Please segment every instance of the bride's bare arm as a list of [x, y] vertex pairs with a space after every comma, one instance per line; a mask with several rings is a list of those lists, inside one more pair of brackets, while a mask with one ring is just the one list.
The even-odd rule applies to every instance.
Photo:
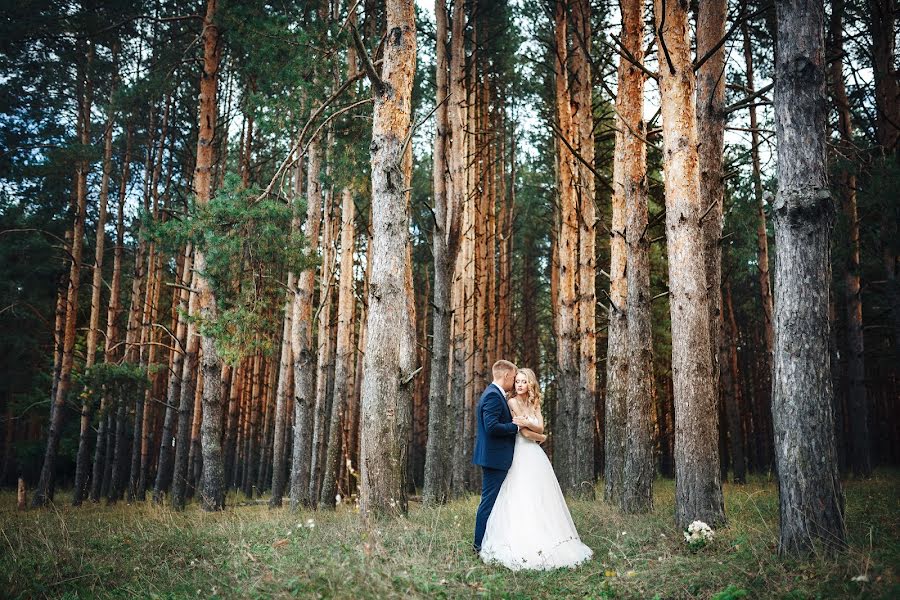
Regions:
[[520, 433], [526, 438], [535, 441], [538, 443], [543, 443], [547, 438], [545, 434], [535, 432], [527, 428], [521, 428]]

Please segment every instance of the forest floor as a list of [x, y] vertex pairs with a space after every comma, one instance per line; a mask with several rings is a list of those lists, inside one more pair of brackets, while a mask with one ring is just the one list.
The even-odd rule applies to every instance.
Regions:
[[755, 478], [745, 485], [725, 485], [727, 524], [708, 546], [692, 553], [673, 524], [674, 482], [664, 479], [655, 485], [655, 511], [649, 516], [623, 516], [601, 501], [571, 501], [571, 511], [583, 541], [595, 550], [592, 561], [574, 570], [515, 573], [479, 562], [470, 549], [473, 521], [478, 499], [474, 495], [440, 508], [424, 509], [414, 502], [408, 517], [382, 523], [377, 530], [368, 533], [352, 505], [326, 512], [273, 510], [233, 494], [224, 513], [204, 514], [195, 503], [181, 514], [149, 503], [70, 507], [66, 494], [58, 494], [56, 507], [16, 512], [14, 492], [0, 492], [0, 597], [125, 598], [264, 598], [311, 597], [334, 598], [449, 597], [534, 598], [899, 598], [900, 590], [900, 471], [880, 470], [871, 480], [846, 482], [847, 520], [851, 543], [850, 551], [834, 559], [782, 560], [777, 557], [778, 506], [774, 480]]

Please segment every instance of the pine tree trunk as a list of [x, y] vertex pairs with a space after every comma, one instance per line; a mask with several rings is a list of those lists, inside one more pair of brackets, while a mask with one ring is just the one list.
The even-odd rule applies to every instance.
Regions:
[[[774, 344], [774, 310], [769, 269], [768, 237], [764, 197], [762, 183], [760, 153], [760, 138], [755, 104], [751, 103], [749, 109], [751, 136], [751, 156], [753, 172], [753, 186], [757, 209], [757, 264], [761, 303], [763, 308], [765, 343], [764, 353], [765, 363], [764, 377], [762, 383], [765, 393], [761, 408], [759, 427], [769, 440], [771, 416], [769, 404], [772, 376]], [[755, 88], [752, 49], [747, 23], [742, 23], [743, 45], [745, 59], [747, 94], [754, 94]], [[769, 469], [770, 463], [767, 453], [760, 456], [764, 469]], [[768, 449], [767, 443], [764, 450]]]
[[[186, 344], [181, 373], [181, 384], [175, 440], [175, 451], [171, 489], [171, 500], [173, 508], [177, 510], [183, 509], [185, 504], [187, 471], [189, 454], [190, 434], [195, 393], [198, 375], [196, 371], [200, 341], [196, 323], [192, 320], [198, 313], [198, 295], [190, 292], [188, 311], [188, 326], [186, 336]], [[191, 288], [196, 289], [199, 278], [195, 263]]]
[[657, 44], [663, 54], [659, 64], [664, 146], [667, 238], [672, 339], [672, 364], [675, 410], [676, 525], [682, 528], [697, 519], [714, 527], [725, 522], [718, 449], [717, 389], [713, 376], [711, 343], [708, 323], [709, 308], [700, 218], [706, 207], [701, 205], [696, 109], [693, 98], [695, 83], [690, 48], [690, 31], [686, 4], [655, 0], [654, 9], [657, 33]]
[[324, 196], [322, 250], [322, 266], [320, 271], [319, 288], [318, 328], [316, 340], [317, 347], [315, 399], [309, 496], [311, 503], [316, 504], [319, 498], [323, 476], [323, 471], [330, 413], [329, 409], [331, 397], [328, 393], [329, 382], [332, 374], [329, 365], [331, 361], [332, 343], [331, 327], [333, 278], [335, 273], [333, 232], [332, 197], [330, 190], [325, 190]]
[[[432, 247], [434, 262], [432, 341], [428, 406], [428, 432], [424, 478], [423, 501], [425, 505], [443, 504], [449, 500], [451, 479], [453, 397], [449, 385], [453, 380], [450, 374], [451, 330], [451, 289], [455, 269], [458, 244], [460, 212], [457, 204], [458, 196], [453, 189], [453, 180], [448, 178], [451, 159], [449, 150], [459, 139], [450, 137], [449, 63], [447, 50], [448, 26], [446, 0], [436, 0], [435, 7], [437, 33], [436, 50], [436, 97], [437, 109], [433, 164], [435, 225], [432, 237]], [[460, 14], [463, 7], [456, 2], [455, 11]]]
[[373, 230], [373, 258], [369, 297], [368, 340], [361, 395], [361, 472], [360, 509], [366, 517], [407, 512], [406, 466], [413, 370], [415, 366], [414, 331], [408, 304], [408, 272], [409, 212], [407, 192], [410, 182], [404, 170], [405, 141], [411, 130], [411, 96], [416, 60], [416, 29], [413, 3], [402, 0], [386, 0], [387, 30], [380, 85], [373, 82], [375, 100], [371, 149]]
[[341, 436], [342, 430], [341, 423], [349, 402], [348, 398], [352, 388], [353, 355], [352, 336], [353, 322], [352, 322], [354, 298], [353, 291], [353, 259], [355, 232], [354, 222], [355, 210], [352, 194], [350, 188], [344, 188], [342, 192], [342, 210], [340, 275], [338, 297], [338, 317], [335, 357], [334, 387], [331, 406], [323, 484], [319, 502], [319, 508], [334, 508], [342, 443]]
[[832, 404], [832, 387], [828, 357], [828, 292], [831, 273], [830, 247], [834, 210], [826, 175], [826, 131], [827, 108], [825, 92], [824, 5], [810, 0], [792, 0], [777, 4], [777, 41], [774, 106], [778, 144], [778, 196], [774, 206], [775, 242], [779, 252], [775, 276], [775, 364], [772, 407], [780, 505], [780, 555], [802, 555], [811, 551], [819, 540], [831, 549], [846, 546], [843, 493], [835, 455]]
[[[869, 403], [865, 381], [865, 371], [862, 298], [860, 276], [860, 223], [857, 207], [857, 176], [846, 166], [840, 166], [838, 176], [837, 188], [847, 221], [849, 236], [849, 253], [845, 276], [845, 294], [847, 317], [847, 341], [848, 351], [847, 362], [849, 393], [848, 397], [851, 431], [851, 462], [854, 474], [859, 477], [869, 477], [872, 471], [868, 425], [869, 415]], [[842, 153], [847, 157], [852, 156], [854, 149], [851, 110], [843, 77], [843, 58], [844, 50], [842, 24], [844, 0], [835, 0], [832, 7], [831, 28], [832, 54], [836, 57], [830, 64], [832, 93], [838, 114]]]
[[[876, 137], [883, 153], [895, 162], [900, 162], [900, 103], [898, 99], [900, 93], [895, 64], [896, 55], [895, 40], [895, 18], [897, 10], [896, 0], [870, 0], [870, 25], [875, 86], [876, 120]], [[886, 300], [891, 313], [892, 321], [895, 364], [900, 364], [900, 280], [897, 275], [900, 270], [895, 243], [897, 232], [896, 210], [884, 210], [880, 226], [880, 239], [882, 250], [882, 260], [886, 282]]]
[[[619, 66], [619, 80], [617, 100], [617, 126], [615, 164], [615, 194], [619, 212], [625, 212], [618, 219], [624, 227], [625, 247], [625, 285], [626, 356], [616, 358], [625, 361], [624, 432], [615, 432], [620, 446], [624, 445], [624, 459], [619, 455], [616, 460], [622, 463], [620, 507], [627, 513], [646, 513], [653, 509], [652, 485], [655, 473], [652, 402], [653, 381], [649, 238], [648, 233], [648, 204], [646, 170], [646, 128], [643, 118], [644, 74], [639, 68], [622, 57]], [[621, 42], [635, 60], [642, 63], [644, 58], [642, 3], [638, 0], [628, 0], [622, 7], [623, 25]], [[614, 234], [613, 242], [617, 242], [621, 235]]]
[[[208, 511], [224, 509], [225, 482], [221, 437], [222, 418], [221, 365], [213, 337], [204, 334], [201, 341], [202, 349], [201, 369], [204, 382], [202, 402], [203, 407], [202, 426], [203, 475], [201, 485], [201, 507]], [[222, 47], [219, 41], [219, 31], [216, 21], [217, 0], [208, 0], [203, 26], [204, 62], [200, 85], [200, 103], [198, 147], [194, 181], [194, 188], [198, 206], [209, 204], [211, 192], [211, 177], [213, 162], [213, 143], [217, 109], [216, 100], [220, 62]], [[197, 280], [199, 314], [202, 321], [214, 321], [216, 317], [216, 301], [209, 281], [202, 274]], [[206, 269], [206, 258], [202, 250], [197, 250], [195, 260], [195, 268], [201, 275]]]
[[[701, 221], [709, 314], [708, 321], [713, 384], [718, 398], [721, 387], [719, 381], [719, 325], [721, 318], [721, 240], [723, 224], [724, 178], [725, 81], [725, 49], [723, 43], [697, 71], [696, 105], [697, 109], [697, 133], [700, 143], [698, 149], [700, 177], [700, 199], [703, 210]], [[698, 3], [696, 34], [697, 57], [705, 56], [725, 35], [727, 0], [708, 0]]]
[[[89, 161], [83, 160], [78, 162], [75, 175], [76, 199], [75, 215], [72, 230], [71, 261], [66, 299], [65, 322], [58, 384], [52, 402], [51, 419], [46, 448], [39, 480], [32, 499], [32, 507], [44, 506], [53, 499], [53, 490], [55, 486], [55, 468], [63, 426], [65, 405], [71, 385], [74, 360], [78, 299], [83, 250], [83, 243], [87, 198], [87, 178], [90, 167]], [[92, 100], [92, 84], [90, 71], [94, 55], [94, 43], [89, 40], [86, 60], [84, 94], [78, 99], [81, 113], [81, 145], [90, 145], [90, 116]]]
[[742, 409], [740, 379], [737, 354], [738, 332], [734, 314], [730, 283], [725, 285], [726, 295], [724, 299], [720, 325], [721, 332], [719, 350], [722, 383], [721, 390], [725, 397], [725, 404], [728, 423], [728, 433], [733, 471], [733, 483], [745, 483], [746, 477], [745, 454], [741, 417], [743, 413]]
[[191, 281], [193, 269], [192, 247], [189, 243], [184, 252], [184, 259], [180, 284], [182, 286], [178, 293], [179, 306], [175, 336], [179, 347], [175, 350], [170, 369], [166, 396], [167, 404], [160, 443], [157, 473], [153, 494], [153, 501], [157, 503], [163, 502], [163, 496], [171, 488], [173, 456], [172, 443], [176, 421], [178, 407], [175, 403], [176, 399], [180, 399], [180, 394], [182, 383], [182, 371], [184, 363], [185, 353], [179, 348], [184, 348], [187, 342], [188, 323], [183, 313], [187, 312], [189, 303], [190, 293], [188, 287]]
[[[294, 419], [290, 498], [292, 510], [312, 504], [311, 485], [311, 444], [313, 437], [313, 414], [316, 384], [315, 355], [313, 343], [312, 326], [315, 280], [315, 267], [299, 274], [293, 309], [292, 345], [294, 350]], [[320, 226], [322, 218], [321, 167], [318, 138], [314, 138], [309, 144], [308, 154], [307, 199], [307, 212], [304, 232], [309, 248], [310, 255], [315, 256], [318, 251]]]
[[[108, 308], [104, 348], [104, 363], [111, 363], [115, 359], [116, 353], [114, 349], [118, 338], [118, 320], [121, 309], [121, 287], [122, 261], [124, 253], [124, 208], [130, 161], [132, 137], [131, 125], [127, 127], [117, 213], [116, 242]], [[109, 392], [104, 390], [99, 411], [100, 419], [98, 429], [96, 450], [94, 455], [90, 497], [92, 502], [99, 502], [104, 488], [108, 488], [108, 467], [111, 444], [109, 426], [112, 421], [112, 414]]]
[[[557, 348], [558, 386], [556, 429], [560, 432], [577, 432], [579, 393], [578, 305], [576, 292], [578, 268], [578, 227], [577, 200], [574, 194], [574, 180], [577, 169], [574, 156], [565, 144], [558, 144], [559, 174], [557, 184], [561, 217], [558, 237], [559, 277], [559, 298], [555, 306], [558, 316]], [[567, 1], [557, 1], [555, 12], [556, 35], [555, 88], [559, 133], [567, 140], [574, 140], [568, 79], [567, 18]], [[577, 480], [576, 461], [576, 435], [559, 435], [554, 447], [554, 465], [563, 491], [570, 493], [579, 492], [581, 482]]]
[[[85, 372], [94, 366], [96, 360], [97, 342], [100, 324], [102, 274], [105, 240], [105, 230], [109, 191], [109, 182], [112, 166], [112, 155], [113, 125], [115, 113], [111, 99], [104, 133], [104, 154], [99, 201], [99, 210], [96, 231], [95, 256], [92, 280], [91, 308], [86, 345]], [[84, 397], [81, 413], [79, 443], [76, 460], [75, 482], [73, 492], [73, 506], [80, 505], [86, 493], [89, 468], [89, 433], [92, 407], [96, 393], [103, 395], [103, 390], [93, 390]], [[115, 78], [109, 98], [112, 98], [116, 88]]]
[[[276, 394], [275, 423], [274, 428], [273, 453], [272, 493], [269, 503], [270, 508], [281, 507], [284, 491], [284, 457], [286, 406], [288, 395], [292, 393], [290, 386], [290, 369], [293, 363], [293, 356], [291, 347], [293, 308], [293, 295], [285, 302], [284, 309], [281, 356], [279, 362], [278, 383]], [[294, 274], [289, 272], [287, 284], [289, 290], [294, 289]]]
[[572, 95], [573, 140], [582, 160], [577, 163], [575, 192], [579, 209], [578, 220], [579, 227], [578, 284], [579, 390], [576, 413], [574, 479], [578, 486], [574, 491], [583, 498], [594, 499], [594, 426], [597, 397], [596, 332], [596, 215], [594, 174], [589, 166], [594, 164], [594, 145], [593, 84], [591, 68], [591, 10], [589, 0], [575, 0], [571, 9], [573, 30], [575, 41], [572, 54], [572, 68], [574, 75]]

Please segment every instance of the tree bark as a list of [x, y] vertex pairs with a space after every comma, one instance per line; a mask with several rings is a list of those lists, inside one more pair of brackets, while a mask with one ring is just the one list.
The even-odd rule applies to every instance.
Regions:
[[721, 392], [725, 397], [726, 416], [728, 423], [728, 434], [734, 483], [745, 483], [746, 475], [745, 452], [741, 419], [743, 412], [742, 408], [740, 379], [737, 354], [738, 332], [734, 314], [730, 283], [726, 283], [720, 326], [720, 339], [719, 350], [721, 374]]
[[[725, 105], [725, 48], [723, 43], [697, 71], [697, 89], [696, 93], [697, 119], [698, 150], [700, 177], [700, 199], [703, 212], [701, 219], [709, 314], [708, 321], [713, 384], [718, 398], [721, 387], [719, 381], [719, 325], [721, 318], [721, 240], [723, 224], [724, 178], [724, 131], [726, 122]], [[708, 0], [698, 3], [696, 34], [697, 56], [704, 56], [718, 44], [725, 36], [727, 0]]]
[[693, 98], [695, 83], [690, 50], [690, 31], [686, 4], [655, 0], [654, 7], [658, 46], [663, 53], [659, 69], [664, 143], [667, 247], [668, 251], [670, 303], [672, 331], [672, 363], [675, 409], [676, 526], [683, 528], [696, 519], [714, 527], [725, 522], [718, 449], [717, 389], [713, 378], [712, 353], [709, 326], [709, 307], [700, 219], [705, 208], [701, 203], [696, 111]]
[[[201, 427], [203, 460], [202, 480], [200, 485], [201, 495], [201, 508], [208, 511], [224, 509], [225, 482], [221, 438], [222, 399], [221, 394], [221, 364], [213, 338], [208, 334], [203, 334], [201, 341], [202, 350], [201, 369], [204, 381], [202, 402], [203, 410]], [[211, 177], [213, 162], [213, 145], [217, 110], [216, 99], [220, 61], [222, 49], [219, 39], [219, 30], [216, 20], [217, 0], [208, 0], [203, 26], [204, 60], [199, 93], [200, 108], [199, 121], [200, 125], [194, 181], [194, 188], [198, 206], [209, 204], [211, 192]], [[217, 313], [215, 297], [210, 283], [205, 276], [206, 266], [206, 255], [198, 249], [195, 259], [195, 269], [201, 275], [198, 279], [198, 307], [201, 321], [214, 321]]]
[[332, 345], [331, 320], [333, 299], [332, 292], [335, 269], [334, 234], [331, 194], [330, 190], [325, 190], [323, 215], [322, 266], [320, 271], [319, 286], [318, 330], [316, 340], [317, 348], [315, 397], [309, 497], [311, 503], [316, 504], [319, 498], [323, 476], [324, 458], [328, 433], [331, 397], [328, 393], [329, 381], [332, 376], [331, 366]]
[[778, 195], [774, 206], [775, 240], [779, 253], [775, 276], [775, 364], [772, 406], [781, 518], [779, 554], [800, 555], [810, 552], [819, 540], [829, 549], [845, 547], [844, 500], [835, 457], [830, 368], [828, 359], [828, 292], [831, 273], [830, 246], [834, 209], [826, 176], [826, 117], [824, 37], [824, 5], [811, 0], [791, 0], [777, 4], [777, 51], [774, 100], [778, 145]]
[[[116, 239], [110, 293], [110, 300], [108, 306], [104, 350], [104, 363], [112, 363], [115, 359], [116, 353], [114, 349], [118, 336], [118, 319], [121, 312], [121, 287], [122, 261], [124, 253], [124, 207], [131, 154], [132, 130], [130, 124], [126, 130], [126, 136], [117, 212]], [[112, 415], [109, 393], [104, 389], [99, 410], [100, 420], [98, 427], [97, 443], [94, 457], [90, 496], [92, 502], [99, 502], [104, 488], [108, 487], [107, 465], [112, 445], [109, 434]]]
[[342, 209], [340, 277], [338, 295], [338, 317], [335, 359], [334, 390], [331, 404], [330, 419], [323, 483], [319, 503], [319, 508], [334, 508], [338, 471], [341, 452], [341, 421], [346, 411], [349, 394], [352, 388], [353, 355], [352, 336], [353, 323], [352, 318], [354, 300], [353, 289], [353, 259], [355, 232], [354, 222], [355, 210], [352, 194], [349, 188], [344, 188], [342, 192]]
[[153, 501], [157, 503], [163, 502], [164, 494], [170, 489], [172, 478], [173, 455], [172, 444], [178, 409], [174, 403], [176, 399], [180, 399], [182, 376], [185, 354], [184, 349], [187, 343], [188, 325], [186, 315], [189, 306], [190, 292], [188, 288], [192, 278], [193, 268], [192, 247], [189, 243], [184, 252], [184, 264], [180, 283], [182, 287], [178, 294], [179, 305], [175, 337], [179, 347], [175, 350], [170, 369], [167, 388], [167, 404], [161, 437], [156, 480], [154, 484]]
[[575, 191], [578, 209], [578, 299], [577, 304], [579, 351], [579, 377], [575, 435], [574, 480], [579, 486], [573, 491], [583, 498], [594, 499], [594, 426], [597, 390], [596, 339], [596, 228], [595, 182], [592, 168], [594, 161], [594, 146], [593, 83], [591, 67], [591, 10], [589, 0], [574, 0], [571, 8], [573, 36], [575, 40], [572, 54], [573, 88], [571, 94], [574, 143], [581, 157], [575, 172]]
[[[65, 404], [70, 389], [74, 356], [80, 274], [82, 263], [84, 230], [87, 199], [87, 178], [90, 167], [89, 161], [83, 160], [78, 162], [75, 175], [76, 201], [74, 220], [72, 230], [71, 263], [66, 297], [65, 322], [58, 384], [52, 402], [50, 425], [41, 473], [31, 503], [32, 507], [44, 506], [53, 499], [53, 490], [55, 486], [55, 468], [64, 419]], [[81, 130], [80, 143], [84, 146], [90, 145], [90, 117], [93, 89], [90, 71], [94, 55], [94, 44], [89, 40], [86, 59], [84, 91], [82, 97], [78, 98], [81, 115]]]
[[[563, 491], [576, 494], [581, 488], [576, 465], [577, 450], [576, 446], [579, 397], [579, 363], [577, 286], [579, 230], [577, 202], [574, 192], [574, 181], [577, 168], [574, 155], [565, 144], [558, 144], [558, 172], [557, 191], [561, 213], [560, 228], [557, 240], [559, 261], [559, 295], [556, 307], [558, 318], [557, 347], [558, 391], [556, 425], [558, 431], [575, 432], [574, 435], [559, 436], [554, 449], [554, 465]], [[575, 139], [571, 111], [571, 92], [569, 88], [567, 34], [567, 0], [559, 0], [556, 4], [554, 16], [556, 49], [555, 72], [555, 95], [558, 124], [561, 135], [568, 140]]]
[[403, 0], [386, 0], [387, 31], [380, 85], [373, 82], [375, 100], [371, 149], [373, 230], [373, 260], [369, 295], [368, 340], [361, 397], [361, 474], [360, 509], [366, 517], [407, 512], [406, 466], [413, 372], [415, 368], [414, 324], [409, 313], [407, 291], [409, 220], [407, 189], [410, 183], [404, 168], [405, 141], [411, 132], [411, 96], [416, 60], [416, 29], [413, 3]]
[[[869, 414], [869, 404], [865, 380], [865, 368], [860, 256], [860, 223], [857, 207], [857, 182], [855, 173], [843, 162], [839, 167], [837, 189], [848, 225], [849, 241], [848, 261], [845, 274], [845, 294], [847, 317], [847, 371], [849, 392], [848, 396], [851, 432], [851, 463], [854, 474], [859, 477], [869, 477], [872, 472], [868, 424]], [[847, 160], [854, 152], [853, 132], [850, 106], [843, 77], [843, 59], [844, 49], [842, 23], [844, 0], [835, 0], [832, 7], [831, 28], [832, 53], [836, 58], [829, 64], [833, 99], [838, 113], [838, 128], [841, 138], [841, 149]]]
[[[299, 274], [293, 309], [292, 346], [294, 350], [294, 419], [290, 498], [292, 511], [313, 503], [311, 473], [311, 443], [313, 439], [313, 413], [315, 398], [316, 380], [315, 357], [312, 333], [312, 320], [316, 271], [313, 267]], [[320, 226], [322, 217], [321, 166], [318, 137], [310, 142], [307, 157], [307, 212], [304, 233], [309, 246], [310, 255], [315, 256], [318, 250]]]
[[[625, 357], [617, 356], [617, 360], [625, 362], [624, 390], [615, 390], [622, 398], [616, 412], [618, 430], [614, 434], [617, 466], [623, 471], [615, 476], [621, 477], [618, 500], [626, 513], [649, 513], [653, 506], [652, 485], [654, 478], [652, 392], [653, 378], [650, 276], [650, 242], [648, 234], [648, 206], [646, 168], [646, 128], [643, 118], [644, 73], [626, 59], [620, 59], [618, 76], [616, 148], [614, 166], [614, 209], [619, 212], [614, 217], [624, 229], [625, 257], [619, 256], [620, 265], [627, 264], [624, 275], [626, 289], [617, 293], [628, 300], [624, 310]], [[622, 4], [623, 25], [621, 39], [623, 46], [639, 64], [643, 64], [643, 6], [641, 0], [628, 0]], [[618, 230], [613, 240], [617, 247], [622, 240]]]
[[[113, 127], [115, 112], [112, 100], [116, 87], [117, 78], [114, 74], [104, 133], [104, 155], [99, 198], [99, 211], [96, 230], [95, 255], [92, 280], [91, 308], [86, 345], [85, 371], [91, 369], [96, 362], [97, 342], [100, 324], [102, 274], [105, 240], [105, 230], [109, 191], [109, 183], [112, 166], [112, 155]], [[89, 467], [89, 435], [91, 412], [96, 394], [104, 395], [103, 390], [91, 390], [84, 398], [81, 413], [79, 443], [76, 460], [76, 470], [72, 501], [74, 506], [80, 505], [87, 491], [87, 486]]]

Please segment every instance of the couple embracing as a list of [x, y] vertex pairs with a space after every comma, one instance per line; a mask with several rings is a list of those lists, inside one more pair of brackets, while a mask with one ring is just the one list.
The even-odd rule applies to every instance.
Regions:
[[492, 367], [493, 381], [482, 394], [476, 409], [477, 434], [473, 458], [473, 463], [483, 468], [482, 495], [476, 518], [474, 548], [485, 562], [497, 562], [513, 570], [528, 569], [544, 570], [575, 566], [592, 557], [592, 550], [581, 542], [551, 464], [539, 444], [546, 439], [541, 411], [541, 395], [535, 375], [531, 369], [519, 369], [511, 362], [499, 360]]

